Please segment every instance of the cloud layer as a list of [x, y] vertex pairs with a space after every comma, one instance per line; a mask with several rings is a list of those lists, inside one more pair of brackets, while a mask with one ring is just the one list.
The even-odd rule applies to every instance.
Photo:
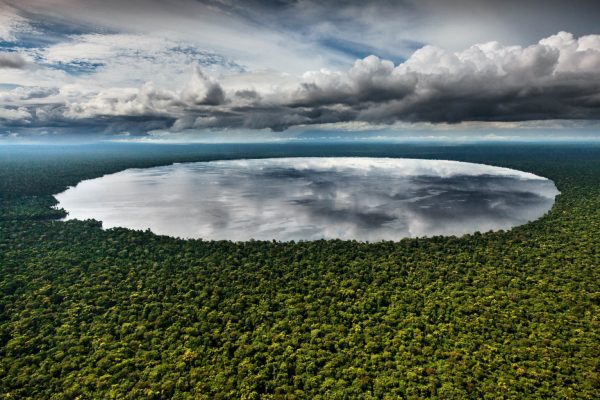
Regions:
[[[189, 130], [263, 130], [282, 131], [291, 127], [330, 124], [380, 126], [403, 123], [450, 124], [473, 122], [498, 123], [549, 120], [600, 120], [600, 35], [576, 35], [562, 31], [530, 45], [521, 42], [535, 33], [522, 31], [516, 46], [494, 41], [458, 48], [470, 38], [460, 36], [460, 19], [452, 5], [432, 0], [420, 2], [361, 2], [268, 1], [256, 0], [249, 2], [175, 0], [168, 10], [161, 1], [106, 2], [101, 5], [87, 0], [49, 0], [45, 2], [0, 0], [0, 135], [10, 132], [66, 132], [143, 135], [157, 130], [177, 132]], [[453, 41], [443, 40], [443, 24], [418, 38], [406, 34], [420, 26], [428, 26], [445, 16], [454, 22]], [[482, 20], [497, 13], [495, 3], [483, 1], [476, 8], [471, 0], [452, 0], [458, 10], [474, 10]], [[576, 9], [584, 28], [597, 8], [583, 1]], [[558, 15], [564, 7], [551, 0], [545, 10]], [[553, 20], [549, 14], [539, 25], [547, 31]], [[492, 27], [488, 31], [507, 39], [506, 34]], [[559, 19], [562, 25], [573, 27], [568, 17]], [[504, 11], [497, 17], [506, 21], [512, 14]], [[523, 15], [531, 15], [529, 8], [523, 7]], [[137, 12], [145, 18], [131, 18]]]
[[[475, 45], [461, 52], [452, 52], [431, 46], [422, 47], [403, 63], [397, 65], [372, 55], [358, 61], [347, 71], [324, 70], [307, 72], [295, 82], [263, 88], [228, 86], [228, 81], [219, 82], [208, 76], [196, 65], [188, 83], [175, 90], [161, 89], [149, 81], [139, 87], [111, 88], [96, 93], [69, 95], [62, 89], [14, 89], [3, 96], [13, 98], [11, 110], [24, 109], [22, 124], [83, 123], [99, 119], [116, 126], [136, 125], [141, 118], [152, 126], [162, 126], [176, 130], [192, 128], [238, 128], [283, 130], [291, 126], [353, 121], [376, 123], [412, 122], [513, 121], [557, 119], [600, 119], [600, 34], [574, 38], [570, 33], [562, 32], [530, 46], [504, 46], [496, 42]], [[39, 104], [45, 94], [56, 97], [58, 93], [65, 96], [64, 103]], [[38, 102], [31, 102], [33, 91]]]

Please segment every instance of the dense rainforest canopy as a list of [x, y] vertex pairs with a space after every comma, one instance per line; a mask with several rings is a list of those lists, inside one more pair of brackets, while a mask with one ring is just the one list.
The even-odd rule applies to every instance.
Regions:
[[[0, 151], [0, 392], [3, 398], [83, 399], [112, 398], [300, 399], [391, 398], [577, 398], [600, 398], [600, 146], [551, 145], [426, 147], [422, 146], [301, 146], [292, 152], [284, 146], [167, 146], [105, 145], [49, 148], [5, 146]], [[99, 221], [58, 221], [64, 212], [55, 209], [52, 195], [79, 181], [128, 168], [207, 159], [264, 156], [353, 155], [449, 159], [498, 165], [530, 172], [553, 179], [561, 193], [552, 211], [541, 219], [505, 232], [372, 243], [333, 240], [295, 243], [184, 240], [124, 229], [102, 230]]]

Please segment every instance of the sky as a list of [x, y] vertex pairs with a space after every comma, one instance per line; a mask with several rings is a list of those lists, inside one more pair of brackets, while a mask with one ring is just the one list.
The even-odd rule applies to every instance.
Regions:
[[600, 122], [600, 1], [511, 0], [400, 0], [396, 1], [230, 0], [0, 0], [0, 141], [102, 139], [151, 141], [258, 140], [333, 138], [374, 139], [378, 138], [513, 139], [532, 137], [562, 140], [573, 138], [598, 139]]

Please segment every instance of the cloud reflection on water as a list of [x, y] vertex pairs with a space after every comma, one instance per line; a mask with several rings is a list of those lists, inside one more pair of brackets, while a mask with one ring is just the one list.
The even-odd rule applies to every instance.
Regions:
[[102, 221], [105, 228], [119, 226], [136, 229], [150, 229], [155, 233], [188, 238], [240, 240], [311, 240], [325, 238], [355, 239], [363, 241], [396, 240], [406, 237], [441, 235], [460, 235], [477, 231], [507, 229], [540, 217], [551, 208], [558, 191], [551, 181], [525, 172], [490, 166], [450, 161], [370, 158], [280, 158], [189, 163], [145, 169], [132, 169], [83, 182], [56, 196], [61, 206], [69, 212], [69, 219], [93, 218]]

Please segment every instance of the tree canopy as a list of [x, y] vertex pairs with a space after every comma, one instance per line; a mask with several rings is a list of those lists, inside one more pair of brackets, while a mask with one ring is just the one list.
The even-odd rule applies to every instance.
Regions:
[[[58, 221], [64, 213], [51, 207], [56, 203], [52, 194], [85, 179], [126, 168], [211, 158], [196, 148], [116, 152], [112, 150], [58, 151], [19, 150], [0, 158], [0, 393], [6, 398], [83, 399], [107, 398], [246, 399], [446, 398], [599, 398], [600, 389], [600, 147], [552, 146], [458, 146], [387, 149], [384, 155], [452, 159], [481, 162], [525, 170], [553, 179], [561, 193], [551, 211], [543, 218], [505, 232], [487, 232], [463, 236], [408, 239], [397, 242], [363, 243], [353, 241], [273, 242], [255, 241], [243, 242], [183, 240], [120, 228], [103, 230], [99, 221]], [[321, 150], [329, 155], [380, 154], [383, 150], [359, 147]], [[271, 146], [256, 153], [272, 155], [282, 150]]]

